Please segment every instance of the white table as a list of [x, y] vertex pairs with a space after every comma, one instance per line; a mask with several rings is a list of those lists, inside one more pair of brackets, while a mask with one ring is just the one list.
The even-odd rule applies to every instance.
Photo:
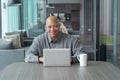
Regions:
[[78, 63], [74, 64], [73, 63], [71, 67], [45, 67], [41, 64], [33, 63], [26, 63], [22, 62], [18, 63], [14, 63], [10, 65], [9, 65], [5, 68], [2, 70], [0, 77], [0, 80], [120, 80], [120, 69], [111, 64], [112, 63], [105, 62], [89, 61], [88, 64], [88, 66], [84, 67], [80, 67]]

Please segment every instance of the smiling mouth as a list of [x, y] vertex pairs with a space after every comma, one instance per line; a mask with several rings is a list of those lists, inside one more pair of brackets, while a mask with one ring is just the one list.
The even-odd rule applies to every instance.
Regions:
[[56, 34], [56, 32], [51, 32], [51, 34]]

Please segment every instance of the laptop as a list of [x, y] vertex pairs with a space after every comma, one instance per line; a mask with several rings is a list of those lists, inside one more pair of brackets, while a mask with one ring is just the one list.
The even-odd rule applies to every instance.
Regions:
[[59, 48], [61, 49], [57, 48], [54, 48], [50, 49], [43, 49], [43, 53], [44, 61], [43, 65], [46, 66], [71, 66], [71, 52], [70, 48]]

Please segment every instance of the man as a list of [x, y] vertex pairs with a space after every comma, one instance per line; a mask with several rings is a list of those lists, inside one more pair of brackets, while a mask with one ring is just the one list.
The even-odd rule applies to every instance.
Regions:
[[46, 31], [48, 32], [43, 33], [45, 34], [40, 35], [34, 39], [33, 43], [32, 44], [28, 50], [25, 56], [25, 62], [44, 62], [43, 59], [43, 49], [46, 48], [71, 48], [72, 56], [74, 57], [76, 57], [72, 59], [72, 61], [76, 61], [76, 58], [77, 54], [79, 54], [81, 49], [80, 45], [80, 41], [76, 38], [68, 34], [62, 33], [60, 30], [60, 25], [58, 20], [55, 16], [51, 16], [47, 18], [46, 21]]

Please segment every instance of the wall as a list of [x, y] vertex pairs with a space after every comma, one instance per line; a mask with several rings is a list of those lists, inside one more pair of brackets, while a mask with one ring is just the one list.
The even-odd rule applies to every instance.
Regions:
[[[0, 39], [2, 35], [1, 36], [2, 31], [1, 28], [2, 30], [1, 25], [1, 7], [0, 10]], [[1, 0], [0, 2], [0, 8], [1, 6]]]
[[[118, 7], [115, 9], [119, 10], [117, 12], [117, 21], [118, 19], [117, 24], [118, 24], [116, 28], [116, 33], [113, 34], [116, 34], [116, 47], [114, 47], [114, 50], [116, 48], [116, 55], [118, 60], [118, 56], [120, 60], [120, 4], [119, 6], [120, 0], [117, 0], [118, 3], [117, 4]], [[120, 68], [120, 61], [118, 61], [119, 65]], [[114, 13], [115, 13], [115, 12], [114, 11]]]
[[111, 29], [112, 28], [111, 23], [111, 0], [100, 0], [100, 33], [102, 34], [111, 35], [112, 34]]
[[94, 14], [93, 8], [94, 10], [93, 5], [94, 7], [93, 2], [93, 0], [81, 0], [80, 13], [80, 33], [82, 38], [82, 42], [86, 42], [85, 41], [89, 42], [90, 41], [92, 43], [91, 41], [93, 41], [93, 35], [94, 37], [93, 33], [97, 31], [95, 30], [93, 30], [94, 24], [93, 25], [94, 17], [96, 15], [92, 15]]
[[80, 9], [80, 25], [81, 29], [80, 27], [81, 37], [84, 33], [84, 0], [81, 0], [80, 4], [81, 2]]
[[84, 33], [87, 39], [87, 40], [91, 40], [92, 39], [92, 35], [93, 23], [93, 0], [84, 0]]
[[1, 22], [2, 30], [1, 28], [2, 32], [2, 37], [6, 34], [4, 33], [8, 31], [8, 26], [7, 28], [8, 24], [8, 20], [7, 9], [7, 1], [9, 0], [1, 0]]
[[[119, 51], [120, 49], [120, 6], [119, 4], [117, 10], [118, 8], [118, 21], [117, 34], [117, 39], [118, 37], [117, 41], [118, 47], [119, 45]], [[120, 2], [120, 0], [118, 0], [118, 5]], [[120, 53], [119, 54], [120, 56]]]

